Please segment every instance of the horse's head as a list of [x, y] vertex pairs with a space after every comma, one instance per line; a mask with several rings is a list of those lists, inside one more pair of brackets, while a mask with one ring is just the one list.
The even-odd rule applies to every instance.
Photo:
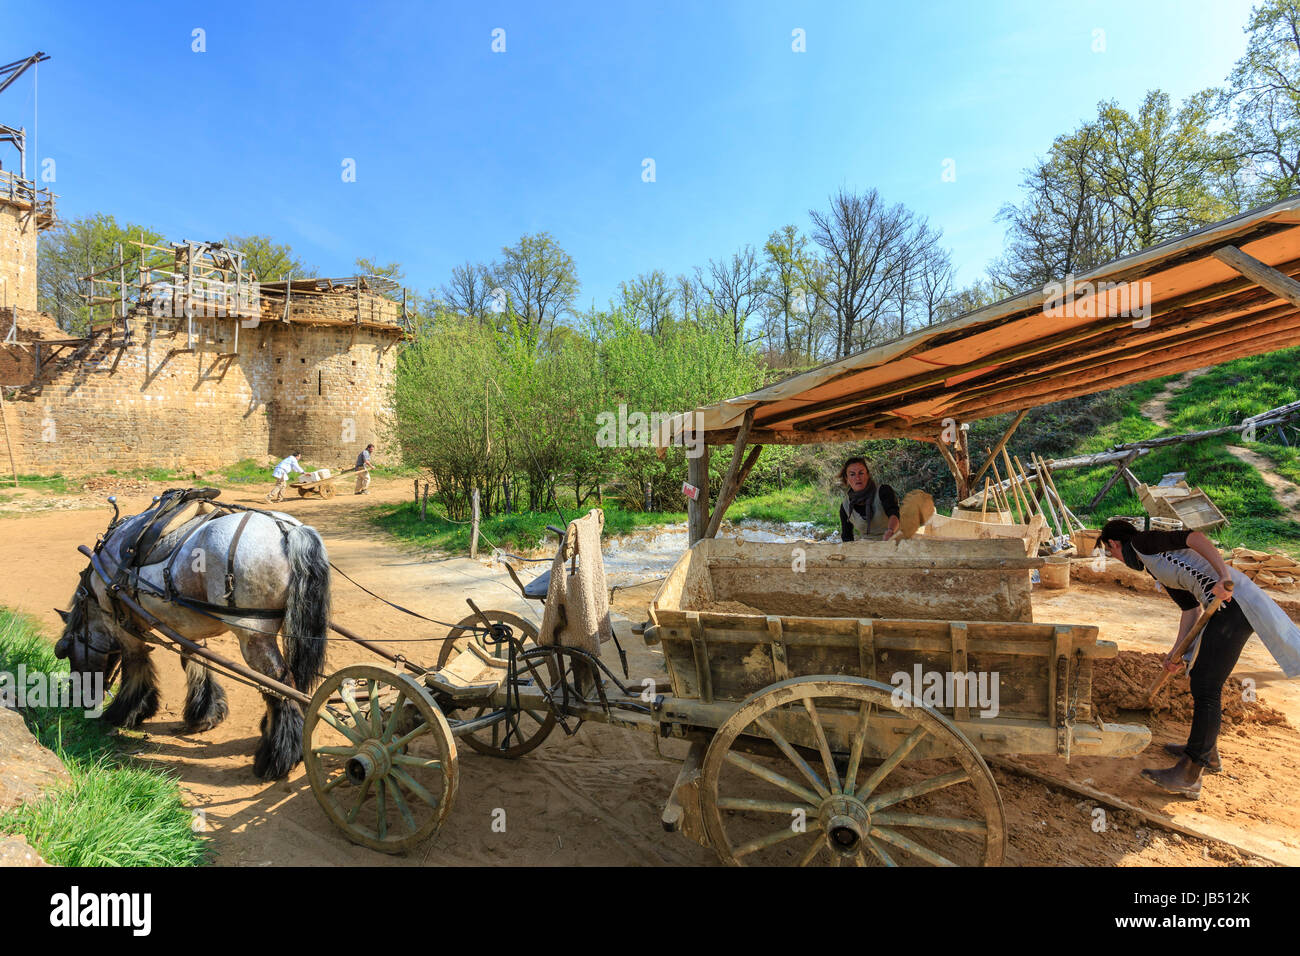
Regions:
[[89, 567], [83, 572], [70, 610], [57, 610], [64, 622], [64, 629], [55, 647], [56, 657], [69, 660], [70, 669], [75, 673], [90, 674], [99, 673], [103, 675], [105, 687], [110, 684], [121, 658], [121, 650], [114, 618], [102, 609], [91, 587], [90, 578], [93, 569]]

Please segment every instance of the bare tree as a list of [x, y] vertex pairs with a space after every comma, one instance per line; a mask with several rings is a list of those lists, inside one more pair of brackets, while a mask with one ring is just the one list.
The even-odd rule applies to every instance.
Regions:
[[489, 312], [491, 283], [487, 268], [481, 264], [467, 261], [452, 268], [450, 281], [439, 289], [438, 297], [442, 305], [462, 315], [482, 319]]
[[886, 306], [886, 293], [893, 278], [899, 243], [910, 226], [911, 216], [902, 205], [887, 207], [874, 189], [860, 195], [843, 189], [830, 197], [829, 211], [809, 210], [814, 226], [813, 238], [825, 251], [831, 272], [830, 281], [831, 296], [838, 321], [836, 356], [848, 356], [861, 344], [872, 341], [876, 336], [876, 324]]
[[944, 311], [944, 305], [952, 295], [956, 274], [956, 270], [948, 250], [938, 245], [943, 233], [939, 231], [933, 234], [934, 241], [928, 247], [923, 257], [918, 274], [918, 292], [926, 325], [932, 325], [948, 317]]
[[754, 248], [747, 244], [743, 249], [722, 261], [710, 260], [707, 272], [697, 267], [698, 282], [719, 315], [730, 320], [735, 344], [743, 344], [747, 320], [759, 309], [765, 294], [765, 279]]
[[703, 297], [698, 283], [695, 276], [683, 273], [677, 275], [674, 280], [676, 288], [676, 299], [679, 304], [682, 321], [687, 322], [691, 321], [698, 322], [700, 318], [703, 305]]

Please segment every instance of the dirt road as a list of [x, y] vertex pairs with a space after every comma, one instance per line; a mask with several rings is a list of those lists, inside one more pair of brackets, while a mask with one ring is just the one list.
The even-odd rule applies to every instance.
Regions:
[[[660, 815], [684, 748], [670, 742], [658, 756], [652, 738], [589, 724], [567, 739], [558, 729], [541, 749], [517, 762], [498, 761], [461, 748], [461, 788], [442, 832], [409, 856], [388, 858], [348, 843], [323, 816], [299, 768], [288, 780], [266, 785], [252, 776], [251, 760], [264, 707], [254, 689], [227, 682], [232, 714], [222, 726], [202, 735], [184, 735], [179, 721], [185, 686], [180, 664], [162, 649], [156, 653], [164, 697], [159, 715], [144, 725], [137, 758], [176, 772], [187, 800], [200, 816], [218, 865], [475, 865], [716, 865], [713, 853], [661, 828]], [[1280, 862], [1300, 861], [1300, 812], [1291, 786], [1300, 752], [1300, 694], [1282, 682], [1262, 646], [1253, 640], [1237, 673], [1257, 676], [1261, 696], [1288, 714], [1291, 726], [1249, 729], [1247, 736], [1226, 735], [1221, 745], [1227, 771], [1206, 783], [1206, 795], [1198, 805], [1155, 796], [1134, 779], [1140, 766], [1166, 761], [1144, 757], [1090, 762], [1039, 759], [1043, 766], [1112, 788], [1133, 803], [1221, 829], [1223, 838]], [[328, 501], [290, 500], [284, 508], [320, 530], [336, 564], [375, 592], [435, 618], [457, 622], [467, 614], [466, 596], [481, 604], [539, 617], [514, 591], [503, 571], [466, 559], [424, 555], [403, 549], [366, 522], [363, 507], [409, 494], [405, 481], [376, 482], [368, 499], [345, 494]], [[1179, 837], [1123, 811], [1109, 812], [1105, 831], [1093, 831], [1095, 804], [1017, 775], [995, 770], [1011, 829], [1007, 861], [1014, 865], [1191, 865], [1256, 863], [1226, 844]], [[83, 561], [74, 548], [94, 541], [109, 516], [103, 508], [0, 516], [0, 603], [34, 613], [57, 634], [55, 606], [66, 607]], [[1129, 647], [1164, 650], [1177, 616], [1168, 600], [1097, 586], [1036, 597], [1039, 619], [1099, 623], [1103, 636]], [[335, 576], [334, 619], [422, 661], [436, 658], [441, 631], [386, 607]], [[642, 619], [655, 584], [619, 592], [616, 607], [627, 619]], [[369, 658], [358, 648], [342, 640], [331, 643], [327, 670]], [[635, 675], [660, 667], [656, 654], [633, 639], [627, 645]], [[136, 491], [121, 502], [127, 514], [142, 510], [161, 487]], [[227, 489], [222, 497], [238, 503], [264, 504], [258, 492]], [[214, 650], [238, 657], [234, 639], [214, 641]], [[1176, 739], [1184, 727], [1158, 727], [1156, 740]], [[497, 809], [506, 811], [505, 833], [491, 827]]]

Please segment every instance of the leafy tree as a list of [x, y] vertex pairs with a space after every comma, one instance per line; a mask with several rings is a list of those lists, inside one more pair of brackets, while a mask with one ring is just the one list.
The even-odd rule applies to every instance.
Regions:
[[[157, 230], [131, 223], [119, 224], [113, 215], [97, 213], [64, 222], [42, 237], [38, 262], [38, 307], [53, 315], [61, 328], [76, 333], [84, 332], [90, 323], [91, 314], [86, 298], [90, 292], [90, 283], [80, 278], [113, 265], [138, 252], [139, 248], [130, 244], [139, 241], [155, 245], [162, 244], [164, 237]], [[174, 261], [164, 253], [148, 251], [144, 264], [170, 269]], [[139, 281], [138, 258], [126, 265], [126, 282], [131, 286]]]
[[243, 252], [245, 267], [262, 281], [278, 281], [291, 275], [297, 278], [318, 276], [318, 269], [298, 259], [289, 245], [274, 242], [271, 237], [263, 234], [236, 235], [231, 233], [223, 241], [225, 246]]
[[515, 245], [502, 249], [502, 259], [490, 269], [493, 285], [504, 290], [508, 307], [534, 340], [563, 317], [572, 313], [580, 287], [574, 260], [547, 231], [531, 235], [524, 235]]
[[381, 277], [390, 279], [401, 285], [405, 279], [405, 269], [396, 261], [385, 264], [380, 264], [375, 260], [364, 257], [357, 257], [354, 264], [359, 275]]
[[678, 294], [662, 270], [657, 269], [650, 272], [640, 274], [630, 282], [620, 282], [618, 309], [629, 316], [652, 335], [656, 335], [664, 323], [671, 318], [673, 304]]
[[1219, 115], [1231, 119], [1236, 146], [1235, 157], [1247, 164], [1247, 202], [1267, 202], [1300, 192], [1300, 2], [1296, 0], [1266, 0], [1253, 10], [1245, 31], [1249, 36], [1247, 52], [1235, 65], [1217, 105]]
[[1135, 114], [1110, 101], [1099, 103], [1097, 117], [1055, 140], [1047, 157], [1025, 172], [1023, 200], [1002, 207], [998, 218], [1008, 224], [1007, 247], [990, 272], [1000, 292], [1011, 294], [1090, 269], [1106, 261], [1154, 245], [1231, 214], [1235, 205], [1223, 196], [1223, 181], [1233, 177], [1226, 137], [1210, 131], [1212, 94], [1205, 92], [1188, 98], [1175, 112], [1166, 93], [1151, 90]]

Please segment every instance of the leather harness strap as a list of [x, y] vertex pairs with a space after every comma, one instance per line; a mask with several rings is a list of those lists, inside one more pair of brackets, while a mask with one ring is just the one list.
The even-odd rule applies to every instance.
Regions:
[[[234, 565], [237, 547], [245, 526], [252, 514], [261, 514], [273, 520], [283, 535], [288, 535], [289, 527], [278, 515], [265, 510], [229, 503], [212, 501], [220, 493], [215, 489], [192, 490], [188, 495], [183, 488], [167, 491], [159, 500], [157, 508], [145, 525], [123, 548], [112, 583], [134, 598], [143, 591], [172, 603], [218, 619], [232, 609], [240, 617], [275, 619], [283, 617], [283, 609], [238, 607], [234, 597], [235, 585]], [[225, 606], [185, 597], [178, 593], [171, 575], [171, 564], [177, 549], [187, 542], [208, 522], [236, 513], [243, 513], [231, 541], [227, 556], [225, 583]], [[150, 586], [140, 579], [140, 568], [134, 565], [142, 550], [141, 541], [145, 534], [156, 525], [163, 513], [182, 500], [193, 500], [197, 498], [212, 502], [213, 510], [187, 523], [169, 555], [162, 559], [163, 590]], [[94, 553], [99, 554], [108, 541], [129, 518], [118, 518], [96, 542]], [[119, 623], [126, 615], [111, 592], [108, 597]]]
[[227, 568], [225, 581], [226, 585], [226, 592], [225, 596], [229, 607], [236, 607], [235, 594], [235, 584], [234, 565], [237, 547], [243, 531], [251, 516], [252, 511], [245, 511], [232, 537], [227, 557]]

